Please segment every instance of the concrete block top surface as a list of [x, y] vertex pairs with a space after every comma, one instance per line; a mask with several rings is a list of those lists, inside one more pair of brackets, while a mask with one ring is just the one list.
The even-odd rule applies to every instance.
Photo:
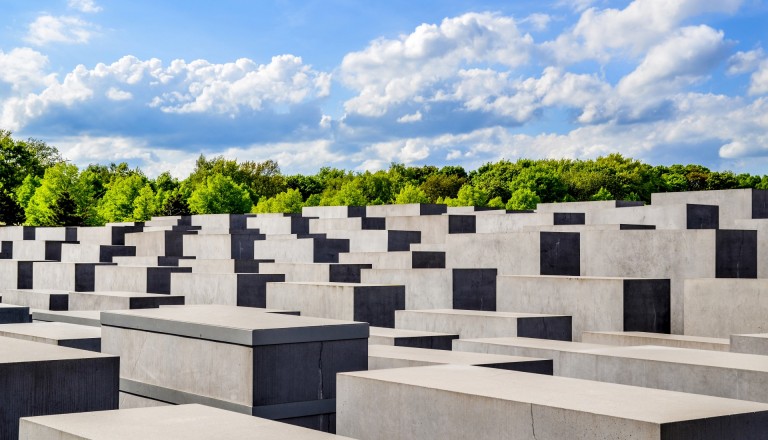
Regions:
[[464, 339], [461, 342], [486, 344], [495, 345], [533, 348], [557, 350], [560, 351], [574, 351], [579, 352], [583, 351], [600, 349], [612, 347], [607, 345], [565, 341], [546, 339], [519, 337], [500, 337], [496, 338], [486, 338]]
[[67, 322], [84, 325], [100, 326], [100, 311], [96, 310], [90, 311], [55, 311], [32, 309], [32, 319], [40, 321]]
[[22, 418], [20, 431], [22, 439], [65, 438], [88, 440], [171, 440], [175, 439], [194, 440], [225, 439], [237, 440], [241, 439], [256, 440], [262, 439], [277, 440], [309, 440], [352, 439], [252, 416], [197, 404], [179, 405], [54, 415]]
[[96, 291], [94, 292], [69, 292], [70, 294], [73, 293], [85, 295], [93, 295], [114, 297], [125, 298], [167, 298], [183, 296], [184, 295], [175, 295], [161, 294], [147, 293], [124, 291]]
[[26, 306], [22, 306], [11, 304], [4, 303], [0, 303], [0, 308], [29, 308]]
[[277, 282], [269, 284], [274, 284], [280, 286], [286, 286], [286, 287], [298, 285], [301, 286], [312, 286], [335, 287], [346, 287], [350, 288], [361, 287], [379, 287], [402, 286], [399, 284], [367, 283], [358, 283], [336, 282]]
[[729, 344], [729, 339], [706, 337], [684, 335], [643, 332], [634, 332], [630, 331], [624, 332], [620, 331], [616, 332], [608, 331], [588, 331], [590, 332], [583, 332], [598, 335], [622, 336], [648, 339], [671, 340], [716, 344]]
[[380, 327], [370, 326], [370, 336], [389, 337], [422, 337], [445, 336], [458, 336], [453, 334], [435, 332], [412, 330], [381, 327]]
[[554, 376], [549, 376], [463, 365], [442, 365], [410, 368], [404, 368], [345, 373], [340, 374], [340, 378], [347, 376], [424, 388], [437, 389], [455, 393], [479, 396], [589, 413], [619, 418], [660, 424], [763, 411], [768, 411], [766, 404], [677, 392]]
[[4, 324], [0, 326], [0, 336], [16, 335], [55, 340], [71, 340], [76, 339], [101, 338], [101, 329], [96, 327], [60, 322], [34, 322], [32, 323], [22, 323]]
[[545, 360], [540, 358], [467, 352], [407, 347], [384, 345], [368, 345], [368, 357], [400, 359], [441, 364], [472, 365], [538, 361]]
[[601, 356], [605, 356], [679, 364], [699, 365], [710, 367], [764, 372], [768, 372], [768, 356], [726, 352], [646, 345], [647, 346], [630, 346], [602, 348], [593, 350], [586, 350], [585, 353]]
[[414, 313], [432, 315], [446, 315], [465, 316], [483, 318], [532, 318], [545, 317], [568, 316], [566, 315], [545, 314], [529, 313], [503, 312], [468, 310], [455, 309], [427, 309], [423, 310], [399, 310], [395, 313]]
[[231, 306], [199, 306], [193, 307], [180, 306], [152, 309], [142, 309], [102, 312], [101, 319], [102, 325], [175, 335], [228, 343], [250, 346], [305, 342], [367, 338], [369, 334], [367, 323], [319, 318], [294, 316], [274, 313], [267, 313], [262, 309]]
[[114, 358], [116, 356], [47, 344], [6, 337], [0, 337], [0, 364], [18, 363], [27, 362], [39, 362], [61, 360], [91, 359], [98, 358]]

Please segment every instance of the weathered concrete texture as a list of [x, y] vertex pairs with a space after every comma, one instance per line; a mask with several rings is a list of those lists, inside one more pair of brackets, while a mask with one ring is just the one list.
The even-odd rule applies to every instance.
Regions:
[[396, 312], [395, 321], [395, 328], [414, 330], [459, 334], [462, 339], [471, 338], [489, 338], [511, 336], [517, 336], [570, 341], [572, 337], [571, 316], [543, 314], [499, 312], [494, 312], [463, 310], [439, 309], [440, 310], [401, 310]]
[[394, 327], [396, 310], [403, 310], [405, 306], [405, 286], [382, 284], [324, 283], [293, 283], [268, 283], [266, 290], [266, 306], [270, 308], [300, 311], [302, 316], [310, 316], [342, 320], [367, 322], [371, 325], [382, 327]]
[[552, 360], [512, 356], [439, 350], [383, 345], [369, 345], [368, 358], [368, 370], [450, 364], [455, 365], [472, 365], [505, 370], [511, 370], [532, 373], [552, 375]]
[[339, 253], [350, 251], [349, 239], [330, 239], [321, 234], [312, 234], [310, 235], [280, 235], [268, 236], [266, 240], [254, 242], [254, 259], [271, 259], [277, 262], [320, 263], [339, 263]]
[[319, 206], [315, 207], [302, 207], [302, 217], [327, 218], [342, 218], [361, 217], [372, 216], [370, 215], [366, 215], [366, 207], [358, 206]]
[[429, 204], [401, 204], [399, 205], [376, 205], [366, 206], [365, 209], [366, 216], [371, 217], [393, 217], [414, 216], [437, 215], [445, 214], [447, 211], [447, 205]]
[[101, 332], [100, 328], [67, 323], [51, 322], [34, 322], [32, 323], [9, 324], [0, 326], [0, 336], [54, 345], [98, 352], [101, 352]]
[[744, 219], [768, 218], [768, 191], [752, 189], [738, 189], [736, 190], [704, 191], [665, 193], [655, 193], [651, 195], [651, 204], [655, 206], [666, 206], [684, 203], [719, 205], [719, 224], [722, 229], [731, 229], [736, 227], [735, 220]]
[[0, 337], [0, 409], [0, 439], [7, 440], [19, 438], [19, 417], [116, 409], [118, 405], [118, 387], [119, 357], [4, 337]]
[[450, 308], [491, 311], [496, 310], [496, 269], [430, 269], [410, 270], [388, 269], [364, 269], [361, 273], [361, 281], [365, 283], [384, 283], [404, 285], [406, 290], [406, 309], [412, 309]]
[[263, 240], [267, 237], [257, 231], [239, 231], [216, 233], [200, 233], [196, 235], [187, 234], [183, 236], [183, 248], [185, 256], [192, 256], [201, 259], [248, 259], [253, 258], [254, 248], [254, 241]]
[[528, 338], [506, 338], [502, 341], [497, 341], [492, 338], [467, 341], [460, 340], [454, 341], [454, 350], [549, 358], [553, 358], [555, 375], [676, 391], [768, 403], [768, 357], [758, 355], [654, 346], [603, 347], [589, 348], [589, 344], [561, 343], [559, 347], [548, 341], [541, 341]]
[[119, 396], [119, 409], [150, 408], [154, 407], [171, 406], [172, 404], [170, 403], [152, 399], [146, 397], [128, 393], [120, 391]]
[[21, 421], [21, 440], [75, 439], [88, 440], [207, 440], [217, 438], [221, 439], [318, 440], [345, 439], [343, 437], [302, 428], [201, 405], [170, 406], [124, 409], [113, 411], [26, 418]]
[[30, 311], [29, 307], [10, 304], [0, 303], [0, 324], [21, 323], [25, 323], [30, 322]]
[[310, 218], [305, 217], [295, 214], [260, 214], [247, 217], [247, 225], [248, 229], [258, 229], [259, 232], [269, 235], [294, 234], [306, 234], [317, 231], [311, 231], [310, 224]]
[[182, 259], [178, 260], [178, 267], [191, 267], [193, 273], [259, 273], [262, 264], [274, 261], [270, 260], [254, 260], [251, 255], [248, 259]]
[[730, 352], [740, 353], [762, 355], [768, 355], [768, 334], [761, 333], [759, 334], [734, 334], [730, 336]]
[[618, 346], [628, 346], [651, 345], [704, 350], [723, 351], [732, 351], [730, 342], [728, 339], [654, 333], [642, 332], [599, 332], [583, 332], [581, 341], [591, 343]]
[[339, 255], [339, 262], [350, 264], [370, 264], [372, 269], [413, 269], [446, 268], [446, 257], [444, 251], [415, 251], [377, 252], [367, 252], [343, 253]]
[[584, 439], [607, 438], [670, 439], [764, 438], [764, 425], [768, 422], [768, 405], [657, 390], [469, 366], [444, 365], [437, 366], [346, 373], [339, 376], [337, 433], [364, 440], [429, 438], [450, 439], [493, 439], [514, 437], [521, 439]]
[[94, 291], [95, 285], [95, 267], [101, 265], [108, 265], [112, 263], [76, 263], [54, 262], [35, 262], [33, 265], [33, 289], [44, 290], [63, 290], [83, 292], [90, 292]]
[[[308, 221], [308, 233], [315, 234], [319, 234], [326, 233], [330, 231], [341, 230], [347, 231], [370, 230], [382, 230], [387, 229], [386, 224], [386, 219], [378, 217], [348, 217], [343, 218], [302, 218]], [[284, 234], [287, 232], [280, 232]]]
[[580, 340], [582, 332], [590, 330], [609, 331], [640, 331], [670, 333], [670, 280], [632, 279], [608, 277], [530, 276], [499, 276], [497, 290], [497, 311], [565, 314], [573, 316], [573, 330], [574, 340]]
[[132, 309], [155, 308], [164, 305], [184, 305], [185, 300], [183, 296], [177, 295], [155, 294], [132, 292], [108, 291], [101, 291], [97, 292], [69, 292], [69, 310], [76, 311], [99, 310], [113, 310]]
[[68, 310], [68, 292], [59, 290], [34, 290], [12, 289], [0, 289], [0, 295], [6, 303], [29, 307], [31, 309], [56, 310]]
[[176, 404], [201, 403], [243, 413], [311, 425], [319, 429], [332, 430], [335, 407], [335, 375], [339, 372], [366, 369], [368, 325], [364, 323], [266, 313], [254, 308], [218, 306], [172, 306], [156, 309], [110, 312], [102, 312], [103, 352], [121, 355], [121, 390], [136, 395]]
[[407, 330], [372, 326], [370, 328], [369, 345], [385, 345], [420, 348], [431, 349], [448, 350], [452, 349], [452, 341], [459, 338], [459, 334], [452, 334], [422, 331]]
[[32, 318], [34, 321], [51, 322], [59, 322], [96, 327], [101, 327], [100, 315], [100, 311], [91, 310], [87, 311], [61, 311], [39, 310], [32, 310]]
[[235, 306], [258, 307], [266, 307], [266, 285], [271, 282], [281, 282], [285, 280], [285, 276], [280, 274], [246, 274], [226, 273], [222, 274], [208, 273], [173, 273], [171, 277], [171, 293], [184, 297], [187, 304], [215, 304]]
[[349, 240], [349, 252], [381, 252], [404, 251], [410, 250], [410, 244], [421, 243], [421, 233], [417, 231], [385, 230], [369, 230], [349, 231], [333, 230], [326, 233], [328, 239], [344, 239]]
[[628, 207], [620, 209], [590, 210], [586, 216], [586, 224], [633, 224], [653, 226], [660, 230], [711, 229], [719, 229], [719, 207], [715, 205], [693, 204], [674, 204], [659, 206]]
[[171, 294], [171, 275], [175, 273], [191, 273], [192, 269], [188, 267], [174, 267], [170, 266], [160, 267], [130, 266], [101, 266], [95, 266], [95, 278], [93, 291], [122, 291], [146, 293]]
[[728, 338], [731, 334], [750, 333], [762, 333], [768, 331], [768, 305], [764, 299], [768, 291], [768, 279], [710, 279], [688, 279], [684, 281], [685, 323], [685, 334], [690, 335], [724, 338]]

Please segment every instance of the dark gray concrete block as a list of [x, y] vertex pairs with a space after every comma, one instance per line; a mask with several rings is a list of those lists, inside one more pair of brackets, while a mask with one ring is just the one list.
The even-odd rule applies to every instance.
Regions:
[[111, 226], [111, 233], [112, 237], [111, 242], [112, 245], [125, 245], [125, 234], [130, 233], [142, 232], [144, 228], [144, 222], [139, 222], [141, 223], [136, 223], [132, 226]]
[[540, 275], [561, 275], [580, 276], [580, 234], [571, 232], [540, 232]]
[[446, 268], [446, 256], [445, 252], [439, 251], [413, 251], [411, 255], [412, 261], [411, 265], [413, 269], [440, 268]]
[[33, 261], [18, 261], [17, 278], [17, 289], [33, 289]]
[[555, 212], [553, 215], [553, 225], [585, 225], [585, 213], [562, 213]]
[[752, 189], [752, 219], [761, 219], [768, 218], [768, 190], [762, 190]]
[[259, 273], [259, 267], [260, 263], [271, 263], [275, 260], [260, 259], [256, 260], [257, 259], [248, 258], [250, 259], [235, 259], [234, 264], [234, 273]]
[[59, 241], [45, 241], [45, 260], [52, 261], [61, 261], [61, 251], [63, 242]]
[[193, 268], [183, 267], [147, 267], [147, 293], [170, 294], [171, 273], [191, 273]]
[[430, 349], [448, 350], [452, 350], [452, 341], [460, 337], [457, 335], [448, 335], [444, 336], [425, 336], [403, 337], [396, 337], [394, 340], [394, 346]]
[[447, 213], [447, 205], [441, 204], [420, 204], [420, 215], [441, 215]]
[[622, 200], [618, 200], [616, 201], [615, 202], [615, 207], [617, 208], [630, 207], [634, 207], [643, 206], [646, 204], [642, 201], [632, 201]]
[[173, 296], [169, 295], [168, 297], [133, 297], [129, 299], [129, 309], [137, 309], [156, 308], [167, 305], [185, 305], [185, 298], [182, 296]]
[[11, 259], [13, 256], [13, 242], [11, 241], [2, 241], [0, 244], [0, 259]]
[[241, 260], [252, 259], [254, 255], [254, 246], [253, 242], [256, 240], [266, 240], [266, 235], [251, 231], [240, 231], [231, 234], [231, 253], [230, 257], [234, 259]]
[[36, 234], [36, 227], [32, 226], [23, 226], [23, 240], [35, 240]]
[[522, 337], [557, 340], [568, 341], [572, 341], [572, 318], [569, 316], [551, 316], [545, 318], [541, 317], [519, 318], [518, 321], [517, 336]]
[[688, 204], [686, 206], [687, 229], [719, 229], [719, 206], [714, 205]]
[[476, 233], [476, 217], [473, 215], [449, 215], [448, 228], [448, 233], [453, 234]]
[[757, 231], [753, 230], [716, 230], [716, 278], [757, 278]]
[[338, 263], [339, 259], [338, 254], [344, 252], [349, 252], [350, 248], [349, 239], [330, 239], [323, 237], [316, 237], [314, 240], [314, 263]]
[[386, 230], [386, 218], [380, 217], [363, 217], [361, 220], [361, 229], [366, 230]]
[[372, 264], [344, 264], [340, 263], [338, 264], [329, 264], [329, 282], [360, 283], [361, 281], [361, 269], [372, 269]]
[[496, 283], [497, 269], [453, 269], [453, 309], [492, 311], [496, 311]]
[[29, 307], [4, 304], [0, 304], [0, 324], [21, 323], [26, 323], [31, 322], [30, 310]]
[[627, 224], [620, 224], [619, 227], [620, 230], [655, 230], [657, 226], [653, 225], [649, 225]]
[[410, 250], [410, 245], [414, 243], [421, 243], [421, 231], [404, 231], [390, 230], [388, 233], [388, 252], [401, 251], [406, 251]]
[[116, 265], [113, 263], [75, 263], [75, 292], [93, 292], [95, 289], [95, 266], [100, 265]]
[[630, 280], [623, 280], [624, 287], [623, 304], [623, 317], [624, 331], [632, 331], [669, 334], [671, 330], [670, 279], [646, 279]]
[[238, 274], [237, 279], [237, 306], [266, 308], [266, 284], [269, 282], [285, 282], [285, 275], [281, 274], [252, 274]]
[[112, 263], [115, 256], [136, 256], [136, 250], [135, 246], [106, 245], [100, 245], [100, 251], [99, 262]]
[[367, 322], [372, 326], [394, 328], [395, 324], [395, 310], [405, 310], [405, 286], [356, 286], [354, 289], [354, 320], [360, 322]]
[[[686, 421], [662, 424], [660, 440], [719, 440], [729, 438], [737, 438], [741, 440], [754, 440], [766, 438], [766, 426], [768, 426], [768, 413], [763, 412], [737, 414]], [[731, 436], [738, 431], [738, 437]]]
[[535, 359], [537, 360], [521, 361], [504, 363], [476, 364], [476, 366], [506, 370], [545, 375], [553, 375], [553, 359]]
[[183, 248], [183, 235], [193, 235], [198, 233], [195, 231], [177, 231], [173, 230], [171, 231], [165, 231], [165, 244], [164, 242], [165, 250], [164, 256], [173, 256], [180, 257], [184, 255]]

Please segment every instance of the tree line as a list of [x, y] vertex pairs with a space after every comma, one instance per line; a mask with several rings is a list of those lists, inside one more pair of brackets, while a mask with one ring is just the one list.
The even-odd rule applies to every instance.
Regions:
[[409, 166], [393, 162], [387, 170], [360, 173], [323, 166], [315, 175], [283, 175], [276, 161], [255, 162], [200, 156], [189, 176], [180, 180], [165, 172], [151, 180], [138, 168], [132, 169], [125, 163], [105, 165], [93, 164], [81, 169], [62, 158], [57, 149], [39, 140], [15, 140], [10, 132], [0, 130], [0, 223], [37, 226], [82, 225], [102, 225], [109, 222], [144, 221], [154, 216], [224, 213], [298, 213], [303, 206], [360, 205], [403, 203], [442, 203], [452, 206], [473, 206], [513, 210], [535, 209], [537, 203], [617, 199], [649, 202], [653, 192], [713, 190], [740, 188], [768, 189], [768, 175], [735, 174], [730, 171], [712, 171], [700, 165], [654, 166], [616, 153], [591, 160], [555, 159], [498, 161], [468, 172], [461, 166]]

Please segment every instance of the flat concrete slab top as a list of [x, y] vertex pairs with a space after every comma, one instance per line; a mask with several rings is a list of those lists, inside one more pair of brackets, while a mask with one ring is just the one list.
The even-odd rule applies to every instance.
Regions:
[[372, 283], [359, 283], [337, 282], [280, 282], [277, 284], [284, 285], [295, 285], [312, 286], [335, 287], [381, 287], [402, 286], [398, 284]]
[[755, 334], [735, 334], [731, 336], [733, 336], [746, 337], [758, 339], [768, 339], [768, 333], [759, 333]]
[[563, 409], [660, 424], [737, 414], [768, 411], [768, 404], [623, 385], [471, 366], [457, 365], [433, 366], [341, 373], [341, 376], [351, 376], [386, 382], [405, 384], [417, 387], [443, 390], [456, 393], [473, 395]]
[[408, 310], [396, 311], [396, 314], [401, 313], [413, 313], [439, 315], [450, 315], [493, 318], [532, 318], [569, 316], [567, 315], [541, 314], [533, 313], [498, 312], [494, 311], [461, 310], [456, 309], [427, 309], [423, 310]]
[[699, 365], [720, 368], [766, 372], [768, 373], [768, 356], [694, 349], [646, 345], [640, 346], [612, 347], [583, 351], [586, 353], [595, 355], [674, 363], [679, 364]]
[[264, 309], [219, 305], [215, 306], [184, 306], [102, 312], [101, 319], [102, 326], [110, 326], [203, 339], [250, 346], [349, 339], [369, 338], [368, 324], [359, 322], [295, 316], [276, 313], [265, 313]]
[[22, 308], [29, 308], [26, 306], [22, 306], [11, 304], [4, 303], [0, 303], [0, 308], [15, 308], [13, 309]]
[[116, 356], [102, 354], [93, 352], [47, 344], [6, 337], [0, 337], [0, 364], [49, 361], [56, 360], [90, 359], [95, 358], [111, 358]]
[[100, 311], [56, 311], [32, 309], [32, 319], [37, 321], [60, 322], [65, 322], [82, 325], [88, 325], [97, 327], [101, 327], [100, 318]]
[[486, 338], [464, 339], [460, 341], [474, 342], [493, 345], [547, 349], [562, 351], [572, 351], [579, 352], [583, 351], [614, 347], [607, 345], [586, 343], [535, 338], [517, 337], [500, 337], [496, 338]]
[[383, 345], [368, 345], [368, 357], [399, 359], [444, 364], [472, 365], [540, 361], [545, 359], [538, 358], [491, 354], [430, 349]]
[[100, 296], [115, 297], [126, 298], [160, 298], [179, 297], [184, 295], [172, 295], [164, 294], [144, 293], [139, 292], [117, 291], [96, 291], [94, 292], [69, 292], [69, 294], [87, 295]]
[[0, 326], [0, 336], [16, 335], [55, 340], [95, 339], [96, 338], [101, 338], [101, 327], [96, 327], [60, 322], [34, 322], [32, 323], [21, 323], [5, 324]]
[[607, 335], [654, 339], [674, 341], [683, 341], [705, 343], [730, 345], [730, 339], [706, 337], [683, 335], [645, 332], [634, 332], [630, 331], [626, 332], [596, 331], [583, 332], [598, 335]]
[[447, 336], [454, 336], [458, 337], [458, 335], [454, 334], [424, 331], [391, 328], [370, 326], [370, 336], [387, 337], [391, 337], [395, 338], [400, 337], [424, 337]]
[[18, 293], [41, 294], [50, 295], [52, 294], [65, 295], [69, 293], [67, 290], [42, 289], [0, 289], [0, 296], [3, 292], [12, 293]]
[[22, 433], [27, 424], [50, 428], [55, 433], [65, 433], [84, 440], [165, 440], [182, 439], [187, 440], [234, 439], [307, 440], [349, 439], [347, 438], [242, 414], [201, 405], [184, 405], [156, 407], [32, 417], [22, 419]]

